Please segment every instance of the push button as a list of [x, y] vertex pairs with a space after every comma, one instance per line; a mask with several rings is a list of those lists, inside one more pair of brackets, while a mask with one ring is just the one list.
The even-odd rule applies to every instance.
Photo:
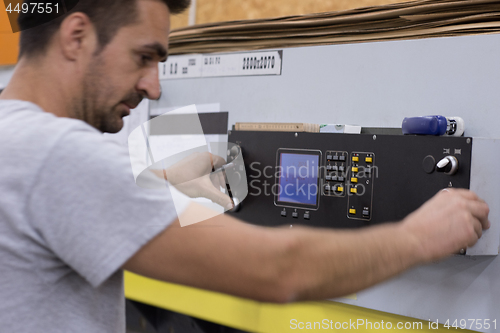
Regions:
[[307, 213], [304, 213], [304, 218], [305, 220], [309, 220], [310, 218], [309, 212], [305, 212]]
[[338, 181], [343, 182], [344, 181], [344, 177], [343, 176], [339, 176], [338, 179]]
[[339, 157], [340, 161], [345, 161], [346, 159], [345, 155], [342, 155]]
[[359, 157], [357, 156], [353, 156], [352, 159], [353, 162], [358, 162], [359, 161]]
[[358, 178], [352, 177], [351, 179], [351, 183], [357, 183], [358, 182]]
[[350, 210], [349, 208], [349, 214], [354, 215], [356, 214], [356, 209], [351, 208]]
[[287, 214], [286, 210], [282, 210], [281, 212], [281, 216], [284, 217], [288, 216], [287, 215]]
[[332, 170], [332, 166], [331, 165], [327, 165], [326, 168], [326, 170]]
[[353, 187], [350, 189], [351, 194], [352, 193], [357, 193], [357, 188]]
[[331, 170], [334, 171], [338, 171], [338, 166], [336, 165], [332, 166], [331, 165]]
[[339, 160], [339, 156], [338, 155], [335, 155], [333, 156], [333, 160], [336, 160], [334, 161]]
[[362, 214], [363, 216], [368, 217], [369, 217], [369, 210], [367, 209], [363, 209]]
[[337, 181], [338, 177], [336, 175], [332, 175], [331, 178], [332, 181]]
[[330, 185], [329, 184], [325, 184], [324, 187], [325, 192], [329, 192], [330, 190]]
[[338, 171], [343, 172], [344, 172], [345, 168], [344, 166], [339, 166], [338, 169]]
[[353, 173], [357, 173], [358, 171], [358, 167], [352, 167], [352, 171]]
[[332, 178], [332, 176], [330, 175], [326, 175], [325, 178], [327, 180], [331, 180]]
[[298, 218], [298, 212], [292, 212], [292, 217], [294, 218]]
[[327, 155], [326, 159], [327, 157], [327, 160], [332, 160], [332, 155]]
[[434, 172], [436, 163], [434, 157], [431, 155], [427, 155], [424, 159], [422, 164], [423, 168], [426, 173], [430, 174]]
[[344, 189], [343, 187], [339, 185], [339, 186], [336, 187], [336, 191], [340, 193], [341, 193], [345, 190]]
[[373, 162], [373, 158], [371, 157], [366, 157], [365, 160], [366, 163], [372, 163]]

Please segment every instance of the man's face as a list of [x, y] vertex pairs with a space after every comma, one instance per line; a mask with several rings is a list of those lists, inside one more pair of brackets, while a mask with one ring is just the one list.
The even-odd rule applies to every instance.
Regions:
[[158, 74], [158, 62], [165, 60], [168, 43], [168, 37], [170, 24], [168, 8], [163, 2], [152, 0], [139, 0], [137, 4], [138, 12], [138, 18], [137, 22], [121, 28], [110, 42], [103, 50], [92, 58], [84, 77], [81, 101], [81, 109], [74, 112], [81, 113], [76, 117], [85, 121], [103, 132], [116, 133], [123, 127], [123, 117], [129, 115], [131, 109], [135, 108], [143, 98], [158, 99], [160, 94]]

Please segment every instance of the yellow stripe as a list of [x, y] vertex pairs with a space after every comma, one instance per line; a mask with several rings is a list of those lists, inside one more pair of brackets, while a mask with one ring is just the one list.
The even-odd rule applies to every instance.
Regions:
[[[306, 330], [292, 329], [290, 321], [295, 319], [299, 322], [321, 322], [326, 319], [336, 322], [346, 322], [362, 319], [374, 323], [383, 321], [392, 323], [393, 330], [369, 329], [359, 329], [358, 332], [388, 332], [441, 333], [453, 331], [445, 328], [441, 325], [439, 329], [429, 329], [429, 323], [415, 319], [330, 301], [306, 302], [301, 302], [284, 305], [258, 302], [227, 295], [145, 278], [129, 272], [125, 272], [125, 294], [127, 298], [162, 308], [243, 330], [261, 333], [274, 333], [304, 331], [310, 332], [319, 331], [329, 331], [324, 329], [318, 330]], [[394, 330], [398, 322], [421, 322], [424, 329]], [[472, 332], [467, 330], [459, 330], [463, 333]]]

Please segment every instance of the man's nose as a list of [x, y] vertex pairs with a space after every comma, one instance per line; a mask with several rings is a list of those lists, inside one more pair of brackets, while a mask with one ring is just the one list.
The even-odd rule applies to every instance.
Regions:
[[147, 98], [152, 100], [156, 100], [160, 98], [161, 94], [161, 89], [159, 81], [159, 75], [157, 66], [149, 68], [145, 76], [144, 76], [139, 80], [137, 88]]

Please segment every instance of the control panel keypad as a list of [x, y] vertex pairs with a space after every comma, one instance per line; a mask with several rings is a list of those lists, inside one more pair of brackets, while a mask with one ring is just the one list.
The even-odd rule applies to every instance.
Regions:
[[348, 153], [345, 151], [335, 151], [326, 151], [325, 158], [323, 178], [323, 195], [327, 196], [336, 197], [343, 197], [347, 194], [345, 193], [348, 165]]
[[373, 178], [373, 171], [375, 167], [374, 162], [375, 158], [374, 153], [368, 152], [352, 152], [350, 155], [350, 159], [351, 163], [349, 173], [348, 198], [347, 217], [351, 219], [365, 220], [370, 221], [371, 217]]

